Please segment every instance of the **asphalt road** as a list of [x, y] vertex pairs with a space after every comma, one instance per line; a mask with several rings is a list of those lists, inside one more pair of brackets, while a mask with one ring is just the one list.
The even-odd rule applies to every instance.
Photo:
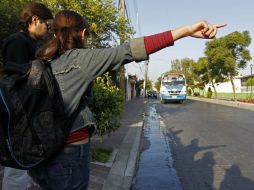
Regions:
[[204, 102], [188, 100], [183, 104], [170, 103], [168, 104], [161, 104], [157, 100], [156, 109], [157, 113], [161, 116], [166, 126], [170, 146], [174, 161], [174, 166], [181, 183], [184, 190], [254, 190], [254, 115], [254, 111]]

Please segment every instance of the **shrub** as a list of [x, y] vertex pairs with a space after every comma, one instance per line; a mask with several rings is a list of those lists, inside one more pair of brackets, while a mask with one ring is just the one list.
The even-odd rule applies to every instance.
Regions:
[[110, 156], [112, 152], [111, 150], [102, 149], [98, 148], [93, 148], [92, 147], [91, 152], [92, 161], [97, 162], [105, 163], [109, 161]]
[[200, 96], [200, 93], [198, 92], [194, 92], [193, 96]]
[[211, 98], [212, 96], [212, 91], [210, 87], [209, 86], [207, 94], [207, 98]]
[[121, 115], [123, 111], [124, 102], [124, 98], [123, 94], [120, 89], [113, 85], [110, 79], [110, 77], [108, 73], [107, 72], [104, 76], [100, 77], [97, 78], [94, 82], [93, 89], [92, 108], [97, 127], [97, 131], [100, 136], [102, 136], [106, 134], [109, 134], [114, 131], [120, 127], [119, 118]]

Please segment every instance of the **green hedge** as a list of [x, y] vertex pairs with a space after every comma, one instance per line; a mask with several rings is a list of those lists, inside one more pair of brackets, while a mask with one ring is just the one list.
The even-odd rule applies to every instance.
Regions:
[[124, 98], [123, 94], [119, 88], [112, 84], [109, 74], [108, 73], [101, 77], [99, 77], [94, 81], [93, 90], [93, 95], [92, 108], [95, 120], [96, 120], [97, 127], [97, 131], [100, 136], [102, 136], [106, 134], [109, 134], [114, 131], [120, 127], [119, 119], [121, 115], [123, 112], [124, 102]]

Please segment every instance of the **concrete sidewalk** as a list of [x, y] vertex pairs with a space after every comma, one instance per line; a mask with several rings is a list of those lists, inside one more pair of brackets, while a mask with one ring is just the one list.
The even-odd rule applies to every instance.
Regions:
[[132, 182], [133, 177], [135, 173], [135, 168], [137, 160], [140, 141], [143, 123], [143, 115], [145, 107], [145, 99], [141, 97], [126, 102], [124, 114], [121, 120], [121, 126], [119, 129], [109, 136], [106, 136], [101, 142], [101, 139], [97, 137], [92, 138], [92, 147], [114, 150], [111, 159], [108, 163], [104, 164], [96, 163], [91, 163], [91, 166], [89, 190], [127, 190], [131, 188]]

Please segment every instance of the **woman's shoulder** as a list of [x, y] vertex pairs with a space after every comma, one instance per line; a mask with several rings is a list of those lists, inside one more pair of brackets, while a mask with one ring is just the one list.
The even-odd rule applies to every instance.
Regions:
[[32, 44], [36, 43], [36, 41], [29, 37], [26, 33], [22, 32], [17, 32], [12, 34], [4, 40], [6, 44], [12, 43], [19, 44]]
[[59, 58], [63, 60], [64, 59], [68, 59], [70, 61], [76, 60], [80, 58], [80, 56], [83, 56], [88, 54], [90, 54], [88, 53], [92, 51], [88, 49], [71, 49], [69, 50], [68, 50], [62, 54]]

